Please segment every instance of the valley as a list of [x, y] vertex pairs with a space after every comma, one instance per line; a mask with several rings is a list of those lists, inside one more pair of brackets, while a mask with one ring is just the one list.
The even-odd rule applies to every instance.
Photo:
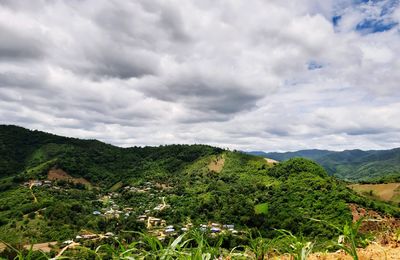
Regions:
[[[147, 254], [195, 254], [196, 250], [204, 250], [199, 254], [226, 255], [232, 254], [240, 259], [253, 259], [260, 253], [276, 255], [295, 254], [309, 247], [312, 252], [339, 250], [338, 237], [346, 236], [345, 227], [367, 216], [361, 227], [364, 233], [357, 234], [359, 246], [368, 245], [366, 237], [373, 236], [378, 241], [383, 233], [388, 234], [393, 245], [398, 241], [399, 224], [400, 210], [397, 204], [378, 200], [373, 196], [366, 196], [359, 186], [348, 187], [348, 183], [331, 176], [320, 166], [311, 160], [296, 158], [278, 162], [260, 157], [203, 145], [177, 145], [154, 147], [119, 148], [93, 140], [83, 140], [68, 138], [11, 126], [0, 126], [0, 165], [2, 170], [0, 176], [0, 239], [3, 244], [1, 255], [8, 258], [17, 253], [8, 246], [29, 253], [29, 245], [34, 244], [33, 250], [46, 246], [46, 257], [78, 257], [91, 259], [97, 255], [104, 258], [125, 254], [135, 257], [141, 257]], [[389, 194], [377, 193], [373, 195], [389, 198]], [[40, 251], [34, 251], [39, 257]]]

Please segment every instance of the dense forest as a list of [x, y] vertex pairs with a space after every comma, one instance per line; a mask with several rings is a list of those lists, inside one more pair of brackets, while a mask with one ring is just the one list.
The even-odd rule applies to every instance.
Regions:
[[[359, 196], [325, 171], [321, 166], [307, 159], [296, 158], [277, 164], [272, 164], [260, 157], [203, 145], [172, 145], [156, 147], [144, 147], [120, 148], [94, 140], [83, 140], [67, 138], [13, 126], [0, 126], [0, 239], [10, 244], [21, 244], [68, 240], [84, 232], [98, 233], [115, 232], [120, 239], [128, 241], [133, 239], [132, 231], [146, 232], [145, 223], [137, 220], [144, 214], [164, 220], [175, 227], [183, 228], [189, 223], [196, 227], [206, 223], [217, 223], [233, 225], [238, 229], [270, 239], [278, 237], [283, 229], [295, 235], [311, 239], [320, 238], [321, 243], [336, 239], [340, 232], [332, 226], [342, 226], [353, 220], [348, 204], [353, 203], [393, 216], [400, 217], [400, 209], [395, 205], [378, 202]], [[70, 175], [70, 180], [55, 179], [46, 187], [29, 185], [33, 180], [42, 181], [48, 180], [52, 171], [58, 171]], [[103, 217], [100, 212], [114, 207], [128, 209], [123, 217]], [[230, 248], [247, 243], [244, 235], [226, 239], [224, 246]], [[86, 181], [82, 182], [69, 181], [78, 179]], [[156, 208], [161, 203], [163, 210]]]

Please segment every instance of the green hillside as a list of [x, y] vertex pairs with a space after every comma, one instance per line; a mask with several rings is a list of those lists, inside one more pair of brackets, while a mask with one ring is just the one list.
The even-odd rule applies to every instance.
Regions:
[[280, 161], [287, 160], [291, 158], [307, 158], [315, 161], [323, 166], [329, 174], [341, 179], [351, 181], [379, 182], [390, 181], [400, 181], [400, 148], [396, 149], [388, 150], [373, 150], [369, 151], [355, 150], [347, 150], [340, 152], [321, 150], [303, 150], [295, 152], [277, 153], [251, 152], [250, 153]]
[[[1, 163], [0, 172], [0, 239], [7, 242], [21, 244], [69, 240], [85, 232], [97, 234], [111, 232], [118, 234], [119, 239], [129, 241], [133, 235], [127, 231], [156, 232], [148, 226], [151, 218], [158, 218], [178, 230], [190, 224], [198, 228], [201, 224], [214, 223], [234, 225], [239, 234], [244, 231], [270, 238], [279, 236], [279, 229], [285, 229], [296, 235], [312, 239], [319, 238], [323, 241], [337, 239], [338, 231], [325, 223], [341, 226], [353, 219], [347, 203], [355, 203], [391, 215], [400, 216], [399, 208], [382, 202], [376, 202], [359, 196], [333, 177], [329, 176], [323, 168], [310, 160], [302, 159], [292, 159], [274, 166], [269, 165], [263, 158], [204, 145], [174, 145], [155, 147], [120, 148], [93, 140], [82, 140], [62, 137], [12, 126], [0, 126]], [[246, 236], [228, 237], [225, 247], [230, 248], [246, 242]], [[49, 170], [71, 178], [49, 181]], [[79, 178], [89, 181], [91, 186], [72, 181]], [[48, 180], [41, 185], [34, 186], [32, 180]], [[319, 222], [312, 219], [325, 221]]]

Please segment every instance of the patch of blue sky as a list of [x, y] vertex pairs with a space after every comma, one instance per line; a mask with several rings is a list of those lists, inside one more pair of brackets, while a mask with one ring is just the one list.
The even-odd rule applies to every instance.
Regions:
[[308, 67], [308, 70], [313, 70], [322, 69], [323, 67], [323, 65], [322, 64], [315, 61], [311, 61], [307, 63]]
[[382, 32], [390, 30], [398, 25], [398, 23], [393, 21], [389, 21], [373, 19], [366, 19], [358, 23], [356, 27], [356, 31], [360, 32], [365, 34], [372, 33]]
[[332, 17], [332, 22], [335, 27], [338, 26], [339, 23], [342, 17], [341, 15], [336, 15]]
[[392, 14], [397, 7], [399, 6], [400, 0], [393, 0], [389, 1], [386, 1], [382, 7], [382, 9], [380, 15], [381, 17]]
[[[354, 25], [354, 30], [360, 33], [364, 34], [377, 33], [381, 32], [388, 31], [398, 26], [398, 22], [394, 20], [391, 16], [396, 9], [400, 6], [400, 0], [354, 0], [348, 2], [344, 1], [342, 5], [337, 5], [338, 9], [336, 9], [334, 14], [331, 19], [332, 24], [336, 29], [340, 24], [341, 19], [342, 21], [343, 16], [349, 15], [353, 12], [347, 12], [348, 8], [355, 10], [360, 13], [363, 19]], [[375, 12], [371, 12], [371, 10], [375, 10]]]

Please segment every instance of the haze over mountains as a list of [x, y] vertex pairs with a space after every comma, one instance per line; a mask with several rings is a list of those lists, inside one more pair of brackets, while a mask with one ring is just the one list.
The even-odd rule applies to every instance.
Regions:
[[247, 153], [273, 159], [279, 161], [284, 161], [293, 158], [301, 157], [310, 159], [315, 161], [322, 165], [326, 169], [328, 173], [342, 179], [352, 181], [369, 181], [378, 180], [383, 178], [388, 180], [390, 179], [394, 180], [400, 178], [400, 148], [394, 148], [396, 149], [384, 150], [371, 150], [365, 151], [357, 149], [353, 150], [335, 151], [312, 149], [308, 150], [301, 150], [293, 152], [271, 152], [253, 151]]

